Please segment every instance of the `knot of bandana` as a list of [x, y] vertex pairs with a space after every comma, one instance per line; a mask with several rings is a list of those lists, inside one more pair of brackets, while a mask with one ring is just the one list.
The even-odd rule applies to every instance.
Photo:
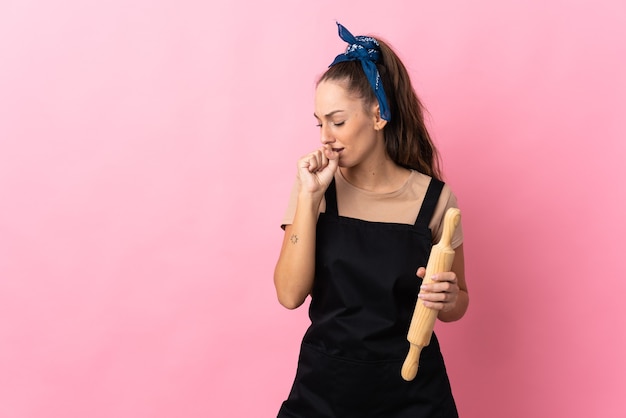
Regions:
[[391, 116], [386, 97], [376, 64], [380, 58], [380, 46], [377, 40], [371, 37], [363, 36], [354, 36], [343, 26], [337, 22], [339, 35], [341, 39], [349, 44], [344, 53], [338, 55], [330, 65], [329, 67], [341, 62], [348, 61], [360, 61], [363, 69], [379, 103], [381, 118], [389, 122]]

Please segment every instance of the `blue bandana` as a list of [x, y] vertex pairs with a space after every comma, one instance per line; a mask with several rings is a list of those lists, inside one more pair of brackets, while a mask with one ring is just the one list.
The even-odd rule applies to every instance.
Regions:
[[349, 44], [344, 53], [337, 56], [329, 67], [341, 62], [348, 61], [360, 61], [366, 76], [372, 88], [379, 103], [381, 118], [387, 121], [390, 121], [390, 111], [388, 107], [387, 100], [376, 64], [380, 58], [380, 47], [378, 41], [372, 37], [362, 36], [354, 36], [343, 26], [337, 22], [339, 34], [340, 38]]

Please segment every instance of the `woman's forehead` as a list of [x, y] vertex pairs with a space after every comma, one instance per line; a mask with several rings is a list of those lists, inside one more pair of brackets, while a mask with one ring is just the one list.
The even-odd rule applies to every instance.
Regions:
[[317, 86], [315, 98], [316, 115], [325, 115], [338, 110], [348, 110], [362, 106], [362, 99], [359, 97], [349, 92], [344, 83], [331, 80], [324, 80]]

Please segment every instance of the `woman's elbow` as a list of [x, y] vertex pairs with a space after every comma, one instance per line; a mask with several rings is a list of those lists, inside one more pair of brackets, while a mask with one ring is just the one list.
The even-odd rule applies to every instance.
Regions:
[[275, 276], [274, 281], [276, 290], [277, 298], [280, 304], [284, 307], [291, 310], [295, 309], [301, 306], [304, 302], [309, 292], [304, 292], [299, 289], [283, 284], [283, 281], [281, 281], [279, 276]]
[[297, 289], [286, 289], [283, 287], [276, 285], [277, 298], [280, 304], [284, 307], [291, 310], [295, 309], [301, 306], [304, 302], [308, 294], [302, 292]]
[[305, 298], [298, 298], [293, 296], [285, 295], [281, 295], [279, 292], [278, 296], [278, 300], [281, 305], [286, 308], [290, 310], [292, 310], [296, 309], [301, 306], [304, 302]]
[[295, 268], [289, 263], [283, 262], [282, 257], [277, 264], [274, 273], [274, 283], [278, 300], [281, 305], [288, 309], [295, 309], [301, 306], [305, 301], [311, 290], [313, 280], [313, 276], [306, 273], [310, 269], [304, 269], [304, 274], [301, 268]]

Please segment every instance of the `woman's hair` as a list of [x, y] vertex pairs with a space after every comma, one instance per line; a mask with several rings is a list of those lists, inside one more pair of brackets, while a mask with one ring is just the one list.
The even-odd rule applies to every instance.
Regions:
[[[438, 152], [430, 137], [424, 122], [424, 109], [412, 86], [407, 70], [399, 58], [389, 45], [377, 38], [380, 45], [381, 58], [376, 65], [379, 71], [391, 114], [391, 119], [386, 125], [383, 130], [387, 153], [394, 162], [403, 167], [414, 169], [437, 179], [441, 179]], [[375, 94], [363, 70], [361, 62], [357, 60], [340, 62], [330, 67], [320, 78], [316, 84], [326, 80], [345, 81], [349, 92], [363, 98], [368, 106], [377, 102]]]

